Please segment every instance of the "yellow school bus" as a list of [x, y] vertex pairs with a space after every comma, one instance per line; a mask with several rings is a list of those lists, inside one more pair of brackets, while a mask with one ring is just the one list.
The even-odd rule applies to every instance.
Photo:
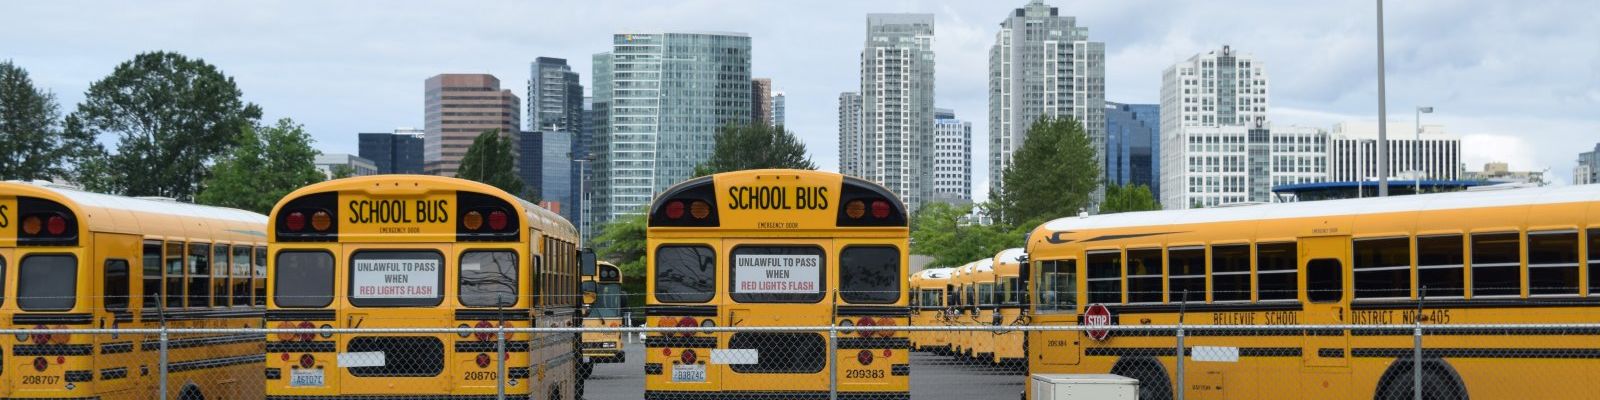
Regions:
[[[259, 288], [263, 287], [266, 216], [247, 211], [182, 203], [165, 199], [127, 197], [92, 193], [45, 183], [0, 182], [0, 328], [32, 329], [225, 328], [260, 328], [262, 311]], [[157, 335], [24, 333], [0, 341], [0, 398], [152, 398], [159, 391], [160, 343]], [[168, 343], [167, 398], [261, 398], [262, 338], [260, 334], [171, 334]]]
[[[1033, 230], [1027, 245], [1031, 271], [1033, 322], [1038, 325], [1112, 324], [1125, 325], [1173, 325], [1183, 309], [1185, 324], [1266, 326], [1336, 324], [1393, 325], [1395, 329], [1327, 330], [1269, 329], [1244, 332], [1221, 330], [1187, 332], [1186, 346], [1208, 346], [1237, 350], [1236, 360], [1185, 363], [1186, 398], [1280, 398], [1286, 396], [1311, 399], [1398, 399], [1412, 396], [1412, 324], [1594, 323], [1600, 293], [1600, 184], [1119, 214], [1062, 218]], [[1508, 329], [1446, 330], [1426, 336], [1421, 382], [1429, 399], [1515, 399], [1584, 397], [1600, 390], [1594, 372], [1595, 341], [1590, 330]], [[1031, 373], [1113, 373], [1140, 379], [1142, 399], [1174, 398], [1174, 331], [1103, 331], [1030, 331]]]
[[503, 372], [508, 395], [551, 399], [572, 398], [576, 393], [578, 341], [575, 334], [506, 334], [505, 364], [498, 363], [498, 334], [462, 332], [458, 334], [332, 333], [335, 328], [477, 328], [576, 327], [581, 256], [576, 229], [556, 214], [487, 185], [454, 178], [413, 175], [380, 175], [335, 180], [311, 185], [292, 192], [277, 204], [270, 218], [268, 323], [275, 327], [327, 330], [315, 333], [279, 333], [267, 337], [266, 394], [273, 399], [358, 398], [381, 396], [462, 399], [492, 397]]
[[835, 173], [797, 170], [750, 170], [713, 175], [682, 182], [659, 194], [648, 210], [647, 243], [647, 322], [657, 327], [727, 327], [843, 326], [836, 344], [837, 358], [828, 359], [829, 332], [692, 332], [649, 335], [646, 339], [646, 399], [731, 398], [818, 398], [828, 396], [830, 367], [837, 371], [839, 399], [905, 399], [909, 397], [909, 342], [905, 330], [850, 330], [862, 326], [907, 326], [910, 318], [904, 278], [907, 273], [908, 226], [905, 208], [895, 195], [879, 185]]
[[971, 263], [964, 267], [965, 271], [959, 279], [965, 287], [967, 296], [974, 301], [968, 302], [966, 315], [960, 323], [975, 329], [959, 332], [964, 338], [966, 348], [963, 354], [970, 360], [987, 362], [994, 357], [995, 335], [991, 330], [976, 330], [991, 323], [996, 312], [994, 263], [992, 258], [985, 258]]
[[[920, 271], [911, 275], [908, 279], [908, 289], [911, 294], [912, 308], [913, 313], [911, 322], [912, 326], [946, 326], [946, 290], [953, 268], [934, 268]], [[912, 331], [908, 333], [913, 351], [926, 351], [944, 355], [950, 351], [950, 332], [938, 331]]]
[[[585, 275], [582, 288], [585, 304], [583, 326], [588, 328], [625, 326], [623, 307], [624, 299], [622, 289], [623, 280], [621, 270], [609, 262], [599, 261], [593, 274]], [[582, 337], [582, 356], [583, 362], [580, 368], [581, 379], [587, 379], [595, 363], [622, 363], [626, 360], [621, 332], [583, 332]]]
[[994, 308], [988, 322], [993, 326], [1000, 328], [992, 333], [993, 349], [991, 356], [986, 361], [992, 364], [1010, 367], [1020, 367], [1025, 365], [1024, 333], [1019, 330], [1009, 330], [1004, 327], [1026, 325], [1027, 321], [1022, 316], [1023, 296], [1027, 295], [1020, 276], [1021, 263], [1025, 262], [1025, 253], [1023, 248], [1014, 248], [1004, 250], [996, 254], [992, 261], [994, 281]]

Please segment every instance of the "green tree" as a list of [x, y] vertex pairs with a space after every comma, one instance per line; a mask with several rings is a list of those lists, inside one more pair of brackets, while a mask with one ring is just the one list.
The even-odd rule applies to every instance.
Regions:
[[809, 158], [804, 144], [791, 132], [780, 126], [775, 127], [759, 123], [749, 124], [728, 124], [719, 129], [715, 136], [715, 146], [711, 158], [704, 163], [696, 166], [694, 173], [696, 177], [725, 172], [754, 169], [794, 169], [815, 170], [816, 166]]
[[339, 179], [352, 177], [356, 175], [356, 170], [349, 165], [341, 164], [332, 166], [330, 170], [331, 179]]
[[1107, 214], [1125, 212], [1161, 210], [1161, 205], [1154, 197], [1148, 186], [1135, 184], [1128, 185], [1106, 185], [1105, 197], [1099, 208], [1100, 214]]
[[502, 139], [498, 129], [490, 129], [478, 135], [463, 157], [457, 173], [458, 178], [472, 180], [493, 186], [513, 195], [525, 196], [524, 183], [516, 173], [513, 143], [509, 137]]
[[313, 163], [318, 152], [311, 147], [313, 140], [300, 125], [286, 118], [277, 121], [275, 125], [248, 128], [238, 137], [239, 142], [229, 154], [218, 160], [200, 193], [196, 197], [197, 203], [243, 209], [265, 214], [284, 196], [301, 187], [324, 180], [325, 176]]
[[646, 214], [628, 216], [623, 216], [605, 224], [600, 235], [594, 239], [597, 256], [618, 266], [625, 278], [634, 279], [642, 279], [646, 268], [644, 264], [646, 240]]
[[992, 257], [1003, 249], [1022, 246], [1022, 232], [1003, 224], [976, 224], [966, 220], [967, 209], [940, 202], [932, 202], [922, 206], [913, 217], [911, 229], [911, 253], [934, 257], [933, 265], [959, 265], [982, 258]]
[[1073, 118], [1044, 117], [1031, 124], [1022, 146], [1015, 151], [1011, 163], [1005, 166], [1002, 189], [990, 191], [991, 204], [986, 207], [1006, 226], [1022, 226], [1064, 216], [1074, 215], [1089, 207], [1091, 194], [1098, 185], [1099, 170], [1093, 149], [1082, 125]]
[[214, 66], [199, 59], [168, 52], [142, 53], [117, 66], [110, 75], [92, 84], [66, 124], [70, 135], [93, 137], [109, 134], [118, 135], [117, 151], [109, 156], [97, 145], [85, 150], [73, 177], [91, 190], [135, 196], [161, 196], [190, 201], [209, 174], [211, 164], [241, 141], [236, 138], [261, 117], [260, 107], [242, 100], [242, 93], [233, 80]]
[[0, 61], [0, 179], [12, 179], [25, 180], [63, 178], [68, 171], [64, 162], [70, 160], [82, 148], [93, 143], [93, 138], [80, 135], [66, 135], [60, 130], [61, 114], [54, 94], [36, 87], [26, 70], [8, 61]]

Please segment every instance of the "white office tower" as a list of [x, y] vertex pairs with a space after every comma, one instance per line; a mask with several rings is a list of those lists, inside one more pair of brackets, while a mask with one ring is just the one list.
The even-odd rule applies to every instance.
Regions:
[[861, 55], [860, 93], [862, 100], [861, 168], [856, 176], [881, 184], [901, 197], [910, 211], [914, 212], [931, 192], [932, 186], [928, 179], [932, 164], [931, 152], [933, 129], [934, 73], [934, 54], [932, 49], [934, 18], [932, 14], [869, 14], [867, 18], [867, 35]]
[[[1462, 168], [1460, 138], [1446, 132], [1440, 125], [1422, 125], [1419, 133], [1409, 134], [1418, 128], [1412, 123], [1401, 122], [1388, 124], [1389, 160], [1390, 179], [1410, 181], [1414, 179], [1435, 180], [1457, 180], [1463, 175]], [[1328, 154], [1328, 173], [1330, 181], [1343, 182], [1374, 180], [1378, 179], [1377, 144], [1377, 123], [1373, 121], [1344, 122], [1334, 125], [1327, 148]]]
[[1219, 49], [1195, 55], [1164, 70], [1161, 97], [1161, 202], [1164, 209], [1180, 209], [1270, 199], [1251, 200], [1246, 170], [1250, 130], [1260, 130], [1256, 139], [1267, 140], [1271, 134], [1267, 123], [1268, 101], [1268, 78], [1263, 64], [1248, 55], [1237, 54], [1228, 45]]
[[989, 178], [991, 188], [999, 188], [1003, 181], [1003, 170], [1011, 162], [1012, 153], [1023, 145], [1029, 127], [1040, 117], [1072, 117], [1082, 122], [1096, 152], [1097, 164], [1103, 164], [1105, 143], [1104, 76], [1104, 43], [1088, 41], [1087, 28], [1076, 25], [1075, 17], [1059, 15], [1058, 9], [1036, 0], [1016, 9], [1002, 21], [989, 55]]
[[932, 172], [933, 195], [927, 200], [958, 204], [970, 203], [972, 198], [972, 161], [971, 122], [957, 119], [953, 111], [948, 109], [935, 109], [933, 164]]

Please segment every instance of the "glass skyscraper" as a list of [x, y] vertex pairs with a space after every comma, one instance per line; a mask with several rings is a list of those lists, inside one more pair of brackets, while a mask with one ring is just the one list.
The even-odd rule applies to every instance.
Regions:
[[726, 124], [748, 124], [751, 119], [751, 41], [747, 35], [739, 33], [624, 33], [614, 35], [612, 52], [595, 55], [594, 99], [596, 118], [603, 121], [604, 126], [595, 126], [593, 174], [590, 188], [593, 223], [595, 227], [618, 216], [642, 213], [654, 194], [690, 177], [695, 166], [708, 160], [713, 150], [715, 130]]
[[1160, 104], [1126, 104], [1107, 102], [1105, 111], [1106, 121], [1106, 141], [1104, 170], [1108, 184], [1127, 185], [1146, 185], [1155, 197], [1159, 200], [1159, 176]]

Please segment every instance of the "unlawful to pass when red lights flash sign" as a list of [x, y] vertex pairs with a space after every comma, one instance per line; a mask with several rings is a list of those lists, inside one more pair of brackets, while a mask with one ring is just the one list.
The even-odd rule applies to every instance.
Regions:
[[358, 259], [353, 261], [353, 272], [351, 276], [354, 291], [353, 296], [359, 298], [383, 298], [392, 299], [415, 298], [431, 298], [438, 297], [439, 289], [439, 261], [426, 259]]
[[737, 255], [734, 259], [736, 269], [735, 274], [737, 280], [735, 290], [739, 293], [797, 293], [804, 294], [820, 292], [820, 255]]

